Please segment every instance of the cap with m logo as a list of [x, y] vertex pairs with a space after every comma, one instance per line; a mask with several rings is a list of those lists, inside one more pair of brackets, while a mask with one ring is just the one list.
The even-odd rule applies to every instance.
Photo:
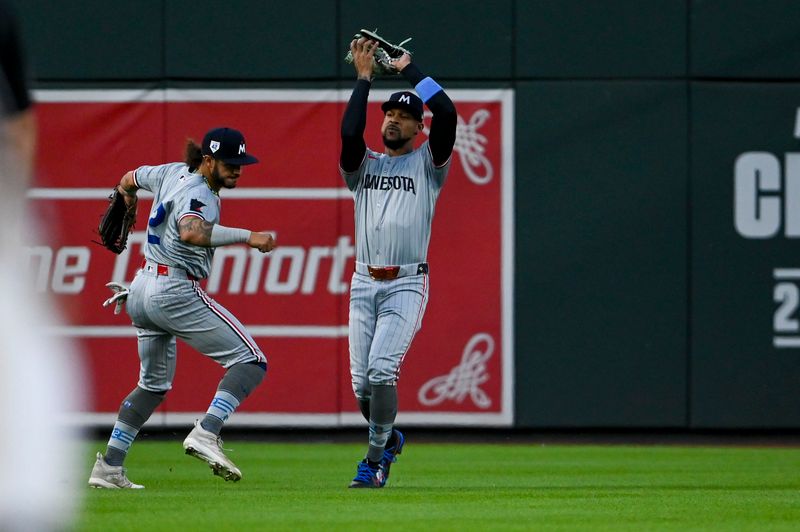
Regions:
[[382, 104], [381, 109], [385, 112], [389, 110], [398, 108], [409, 112], [416, 120], [421, 121], [423, 120], [423, 102], [417, 95], [409, 91], [400, 91], [392, 94], [388, 100]]
[[241, 132], [235, 129], [226, 127], [218, 127], [207, 132], [202, 143], [201, 150], [203, 155], [208, 155], [217, 160], [220, 160], [228, 164], [237, 165], [245, 165], [257, 163], [258, 159], [252, 155], [246, 152], [246, 147], [245, 140]]

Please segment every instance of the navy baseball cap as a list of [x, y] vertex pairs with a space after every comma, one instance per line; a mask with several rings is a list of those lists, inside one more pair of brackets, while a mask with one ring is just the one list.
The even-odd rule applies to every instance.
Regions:
[[232, 165], [247, 165], [257, 163], [258, 159], [250, 154], [246, 153], [245, 140], [241, 132], [233, 128], [219, 127], [208, 131], [204, 137], [201, 148], [202, 154]]
[[391, 109], [397, 108], [402, 109], [408, 112], [417, 120], [421, 122], [423, 119], [423, 102], [418, 96], [411, 92], [407, 91], [400, 91], [392, 94], [388, 100], [382, 104], [381, 109], [385, 112]]

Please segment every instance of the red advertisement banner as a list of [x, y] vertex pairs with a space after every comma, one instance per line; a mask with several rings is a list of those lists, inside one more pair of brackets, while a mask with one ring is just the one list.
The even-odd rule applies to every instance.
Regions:
[[[110, 294], [104, 285], [110, 280], [129, 283], [141, 263], [143, 232], [134, 232], [126, 252], [117, 256], [91, 242], [108, 193], [124, 172], [140, 166], [182, 160], [186, 138], [200, 139], [209, 128], [224, 124], [244, 131], [249, 150], [263, 161], [245, 169], [237, 189], [222, 191], [222, 224], [272, 231], [279, 246], [267, 256], [238, 245], [218, 249], [205, 290], [244, 323], [269, 359], [267, 379], [230, 421], [250, 425], [347, 425], [361, 420], [349, 382], [347, 329], [349, 284], [354, 262], [353, 200], [338, 173], [339, 123], [349, 92], [329, 90], [163, 90], [155, 91], [37, 91], [40, 146], [35, 187], [29, 193], [34, 208], [52, 229], [46, 241], [29, 247], [30, 264], [39, 290], [50, 292], [65, 308], [66, 323], [56, 332], [76, 338], [84, 351], [90, 373], [92, 411], [85, 414], [88, 424], [109, 421], [125, 394], [137, 383], [138, 371], [135, 331], [125, 313], [118, 315], [100, 305]], [[513, 162], [512, 92], [504, 90], [448, 90], [459, 111], [458, 139], [448, 180], [437, 205], [429, 251], [431, 293], [423, 324], [403, 364], [398, 390], [401, 408], [398, 422], [425, 424], [509, 425], [512, 420], [513, 373], [512, 342]], [[177, 375], [171, 392], [150, 423], [183, 424], [205, 410], [223, 369], [179, 341]], [[371, 96], [366, 141], [374, 149], [380, 149], [380, 104], [389, 94], [376, 90]], [[151, 209], [151, 197], [141, 196], [140, 219]]]

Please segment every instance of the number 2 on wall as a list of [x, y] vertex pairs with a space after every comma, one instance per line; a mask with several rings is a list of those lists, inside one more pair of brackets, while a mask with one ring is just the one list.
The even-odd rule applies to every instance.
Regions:
[[797, 319], [792, 317], [795, 313], [798, 307], [798, 302], [800, 302], [800, 291], [795, 283], [782, 282], [775, 285], [774, 292], [774, 301], [780, 304], [774, 313], [773, 326], [775, 332], [796, 332], [800, 331], [800, 325]]

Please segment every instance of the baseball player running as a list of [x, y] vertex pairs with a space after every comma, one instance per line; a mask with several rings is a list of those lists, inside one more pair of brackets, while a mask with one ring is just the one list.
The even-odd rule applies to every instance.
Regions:
[[99, 452], [88, 485], [99, 488], [144, 488], [128, 480], [123, 462], [138, 432], [171, 388], [176, 368], [176, 337], [227, 368], [205, 415], [182, 442], [187, 453], [207, 462], [215, 474], [227, 480], [240, 481], [241, 471], [224, 454], [219, 434], [224, 423], [240, 404], [263, 380], [266, 370], [266, 358], [251, 336], [233, 315], [207, 295], [197, 282], [207, 277], [215, 247], [243, 243], [262, 252], [270, 252], [276, 246], [270, 234], [220, 225], [220, 188], [235, 188], [241, 175], [241, 166], [257, 163], [257, 159], [246, 152], [244, 138], [238, 130], [217, 127], [206, 134], [200, 147], [190, 140], [187, 144], [186, 162], [142, 167], [123, 175], [118, 187], [129, 206], [135, 203], [137, 189], [149, 190], [155, 195], [148, 223], [143, 265], [131, 285], [127, 300], [127, 311], [137, 329], [140, 370], [138, 385], [123, 400], [104, 455]]
[[[446, 177], [456, 136], [457, 112], [451, 100], [433, 79], [424, 75], [406, 53], [394, 61], [394, 65], [420, 96], [408, 91], [396, 92], [382, 106], [384, 116], [381, 130], [384, 146], [383, 153], [368, 149], [363, 138], [376, 42], [362, 37], [352, 41], [350, 47], [357, 76], [356, 84], [344, 114], [341, 128], [342, 144], [339, 169], [355, 200], [356, 263], [351, 283], [349, 329], [350, 361], [353, 389], [362, 413], [369, 423], [369, 444], [366, 456], [359, 464], [350, 488], [382, 488], [388, 479], [390, 467], [402, 450], [405, 440], [403, 434], [393, 427], [397, 411], [397, 383], [401, 364], [421, 323], [429, 295], [428, 265], [426, 259], [435, 204]], [[423, 129], [423, 101], [433, 113], [428, 140], [414, 150], [414, 139]]]

